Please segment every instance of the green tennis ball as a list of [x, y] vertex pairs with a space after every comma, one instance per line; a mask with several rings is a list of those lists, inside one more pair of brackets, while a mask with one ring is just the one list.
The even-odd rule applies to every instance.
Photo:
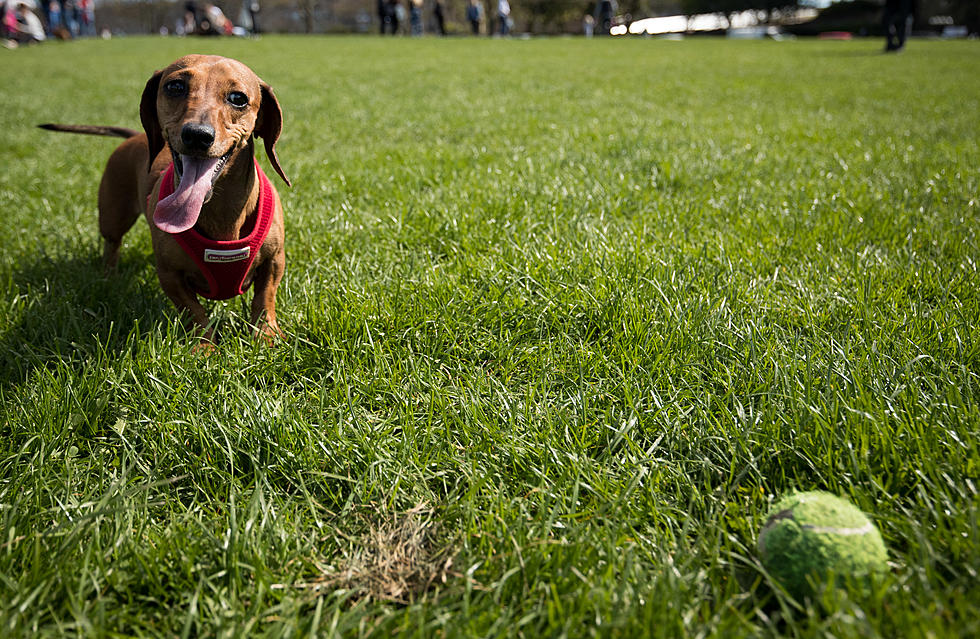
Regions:
[[793, 597], [800, 599], [814, 594], [814, 587], [820, 587], [831, 574], [838, 579], [860, 582], [887, 571], [887, 552], [879, 531], [863, 512], [849, 502], [826, 492], [814, 491], [793, 494], [775, 503], [758, 537], [758, 548], [763, 565], [769, 572]]

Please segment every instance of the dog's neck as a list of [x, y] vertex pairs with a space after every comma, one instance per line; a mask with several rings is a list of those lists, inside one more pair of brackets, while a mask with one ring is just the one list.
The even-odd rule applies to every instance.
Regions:
[[250, 139], [246, 145], [230, 157], [224, 170], [214, 185], [211, 199], [203, 205], [195, 229], [207, 238], [214, 240], [226, 241], [239, 239], [253, 228], [257, 211], [260, 189], [256, 174], [254, 159], [254, 142]]

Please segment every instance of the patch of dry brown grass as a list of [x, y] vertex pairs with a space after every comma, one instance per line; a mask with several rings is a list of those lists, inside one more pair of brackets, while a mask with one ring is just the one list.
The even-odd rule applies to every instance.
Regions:
[[359, 601], [365, 599], [407, 604], [435, 585], [443, 583], [451, 576], [454, 554], [452, 545], [441, 538], [439, 525], [433, 518], [433, 509], [424, 503], [382, 521], [369, 521], [367, 531], [361, 536], [352, 538], [348, 547], [342, 551], [342, 558], [332, 566], [321, 566], [322, 575], [308, 586], [317, 590], [350, 591], [352, 600]]

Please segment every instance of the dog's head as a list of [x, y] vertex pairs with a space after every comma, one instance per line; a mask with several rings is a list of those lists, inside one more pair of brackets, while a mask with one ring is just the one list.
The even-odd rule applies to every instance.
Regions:
[[231, 158], [249, 144], [253, 135], [263, 138], [266, 151], [273, 168], [286, 183], [290, 183], [279, 163], [275, 148], [283, 123], [281, 108], [271, 88], [263, 82], [246, 66], [238, 61], [217, 56], [191, 55], [180, 58], [166, 68], [155, 73], [147, 82], [141, 99], [140, 116], [148, 140], [150, 164], [167, 143], [170, 148], [179, 182], [175, 195], [180, 202], [181, 214], [157, 225], [169, 232], [178, 232], [193, 225], [201, 206], [210, 198], [213, 185], [218, 181]]

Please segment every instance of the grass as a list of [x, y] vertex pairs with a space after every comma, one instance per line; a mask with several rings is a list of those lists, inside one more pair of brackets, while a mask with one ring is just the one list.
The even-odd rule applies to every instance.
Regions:
[[[980, 631], [980, 448], [980, 283], [977, 232], [980, 215], [980, 53], [975, 42], [915, 42], [900, 56], [878, 56], [881, 43], [549, 40], [504, 41], [267, 37], [259, 41], [140, 39], [54, 44], [4, 53], [0, 191], [0, 625], [5, 636], [412, 636], [427, 637], [976, 636]], [[276, 89], [287, 118], [278, 153], [295, 187], [280, 186], [287, 217], [288, 265], [278, 304], [287, 339], [271, 350], [250, 339], [243, 300], [214, 306], [223, 339], [216, 355], [199, 358], [156, 281], [147, 230], [141, 222], [128, 237], [118, 274], [103, 278], [95, 213], [97, 181], [114, 141], [36, 131], [46, 121], [138, 126], [137, 98], [151, 71], [188, 52], [214, 52], [242, 59]], [[846, 496], [873, 517], [890, 548], [891, 575], [871, 593], [848, 588], [799, 605], [771, 586], [753, 545], [771, 501], [795, 489], [822, 489]]]

